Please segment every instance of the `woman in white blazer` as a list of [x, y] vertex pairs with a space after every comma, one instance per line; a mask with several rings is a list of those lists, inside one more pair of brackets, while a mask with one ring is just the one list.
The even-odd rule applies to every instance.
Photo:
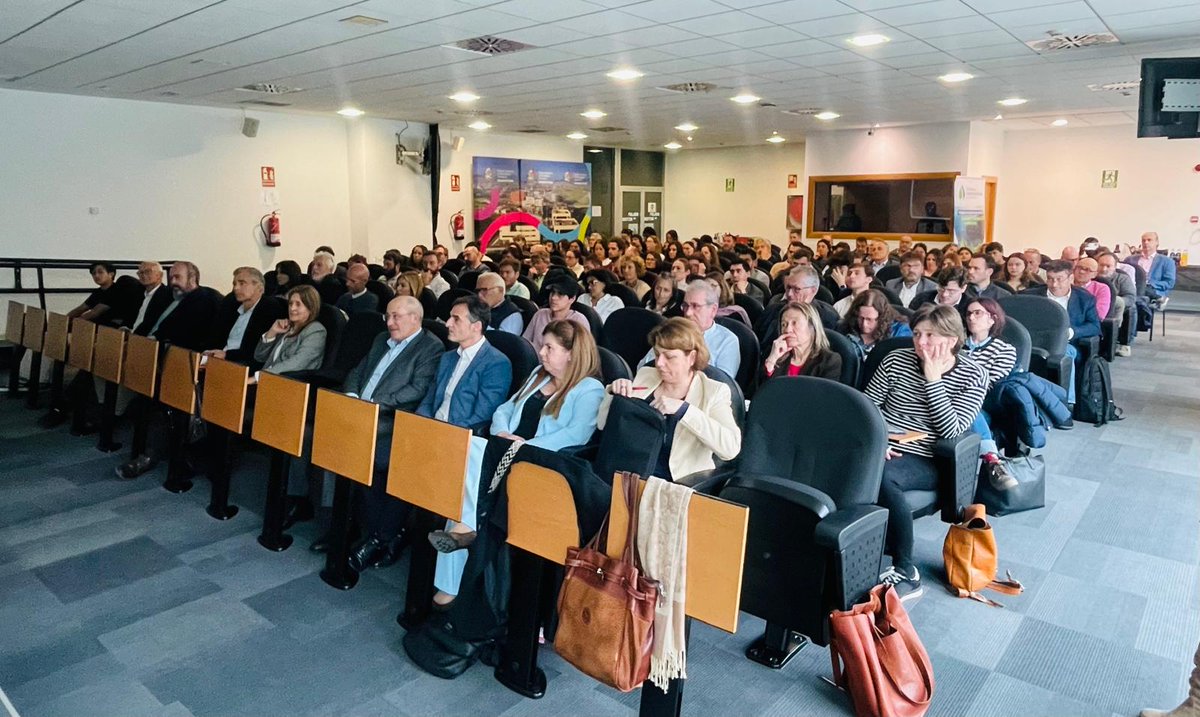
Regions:
[[741, 433], [734, 420], [730, 392], [727, 386], [706, 376], [703, 371], [708, 364], [710, 356], [699, 328], [688, 318], [670, 318], [654, 328], [648, 337], [657, 354], [654, 365], [641, 368], [632, 381], [620, 379], [611, 384], [600, 406], [597, 427], [604, 429], [613, 394], [643, 400], [666, 416], [668, 432], [652, 475], [670, 480], [715, 467], [714, 455], [723, 460], [733, 460], [741, 449]]

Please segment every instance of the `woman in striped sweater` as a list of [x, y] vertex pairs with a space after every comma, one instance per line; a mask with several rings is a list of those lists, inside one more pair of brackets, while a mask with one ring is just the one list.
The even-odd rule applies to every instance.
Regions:
[[988, 374], [979, 364], [957, 355], [965, 340], [962, 321], [954, 307], [939, 305], [925, 305], [917, 312], [911, 323], [914, 336], [914, 348], [892, 350], [881, 362], [864, 393], [879, 407], [890, 430], [921, 432], [924, 437], [902, 444], [892, 444], [887, 451], [878, 504], [888, 510], [888, 552], [893, 556], [893, 567], [881, 575], [881, 581], [893, 585], [902, 600], [916, 598], [922, 591], [919, 573], [912, 560], [913, 538], [913, 517], [903, 495], [906, 490], [935, 490], [938, 483], [933, 451], [938, 438], [954, 438], [969, 429], [981, 406], [988, 386]]
[[[993, 298], [975, 298], [968, 304], [966, 314], [967, 338], [959, 354], [969, 358], [982, 366], [988, 373], [987, 390], [991, 390], [994, 385], [1011, 374], [1016, 363], [1017, 353], [1014, 346], [999, 338], [1007, 321], [1004, 311]], [[986, 412], [981, 410], [970, 428], [981, 436], [980, 454], [981, 460], [981, 477], [987, 479], [997, 490], [1007, 490], [1016, 486], [1018, 482], [1005, 468], [998, 455], [998, 448], [990, 430], [990, 418]]]

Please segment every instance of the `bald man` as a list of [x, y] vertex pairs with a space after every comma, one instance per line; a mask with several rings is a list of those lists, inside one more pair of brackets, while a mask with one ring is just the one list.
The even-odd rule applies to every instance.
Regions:
[[520, 310], [506, 295], [506, 284], [504, 280], [499, 274], [492, 272], [486, 272], [479, 275], [476, 286], [477, 295], [489, 306], [491, 314], [488, 330], [498, 330], [517, 335], [521, 335], [524, 328], [524, 320]]
[[370, 278], [370, 272], [366, 265], [359, 263], [351, 263], [348, 268], [345, 279], [346, 291], [337, 301], [336, 306], [349, 316], [355, 313], [379, 312], [379, 300], [377, 296], [367, 290], [367, 285]]

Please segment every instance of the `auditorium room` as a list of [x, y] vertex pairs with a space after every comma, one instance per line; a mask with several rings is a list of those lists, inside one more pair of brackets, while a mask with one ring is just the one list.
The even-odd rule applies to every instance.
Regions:
[[0, 717], [451, 716], [1200, 717], [1200, 4], [1190, 0], [212, 0], [10, 0], [0, 14]]

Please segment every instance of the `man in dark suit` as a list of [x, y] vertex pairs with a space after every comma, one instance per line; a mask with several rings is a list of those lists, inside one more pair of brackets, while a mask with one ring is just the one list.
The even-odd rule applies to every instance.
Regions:
[[373, 479], [371, 488], [358, 487], [359, 520], [365, 537], [351, 549], [350, 566], [359, 571], [368, 567], [383, 567], [395, 562], [404, 546], [403, 523], [407, 516], [407, 506], [386, 493], [388, 464], [395, 411], [412, 411], [417, 408], [433, 383], [444, 347], [440, 339], [422, 328], [423, 311], [419, 301], [412, 297], [400, 296], [388, 303], [386, 316], [387, 332], [377, 337], [367, 355], [349, 374], [342, 388], [346, 394], [381, 405]]
[[923, 257], [915, 253], [907, 253], [902, 256], [899, 264], [900, 276], [885, 282], [884, 286], [898, 296], [903, 306], [909, 306], [918, 295], [927, 292], [936, 292], [938, 288], [936, 282], [924, 276], [924, 264]]
[[986, 254], [973, 255], [967, 264], [967, 274], [972, 296], [979, 298], [988, 298], [996, 300], [1012, 295], [1009, 291], [994, 284], [991, 279], [995, 273], [997, 266], [994, 260]]
[[1068, 404], [1075, 404], [1075, 388], [1074, 373], [1079, 356], [1076, 346], [1079, 342], [1100, 335], [1100, 319], [1097, 312], [1095, 299], [1088, 291], [1073, 285], [1073, 268], [1071, 262], [1064, 260], [1055, 260], [1042, 265], [1046, 272], [1046, 283], [1028, 289], [1022, 293], [1045, 296], [1062, 306], [1066, 310], [1070, 320], [1069, 339], [1066, 352], [1072, 359], [1072, 375], [1068, 382]]
[[143, 292], [135, 318], [130, 326], [136, 335], [146, 336], [161, 316], [166, 307], [173, 301], [173, 295], [171, 289], [162, 283], [163, 277], [163, 271], [161, 266], [158, 262], [150, 261], [140, 262], [137, 274], [138, 280], [142, 287]]
[[952, 306], [959, 312], [965, 324], [967, 307], [974, 296], [968, 291], [969, 287], [965, 270], [960, 267], [947, 267], [939, 272], [936, 277], [937, 290], [924, 292], [915, 297], [908, 308], [915, 310], [926, 304], [936, 304]]
[[835, 310], [828, 304], [815, 298], [817, 292], [821, 285], [821, 279], [816, 269], [809, 265], [796, 265], [784, 277], [784, 300], [769, 304], [754, 327], [763, 351], [768, 351], [772, 343], [779, 335], [781, 313], [788, 303], [810, 303], [817, 311], [825, 329], [836, 329], [840, 318]]
[[247, 365], [252, 372], [259, 370], [262, 364], [254, 359], [254, 353], [261, 337], [275, 321], [286, 317], [286, 304], [277, 297], [264, 297], [265, 282], [261, 271], [252, 267], [239, 267], [233, 273], [233, 292], [222, 301], [215, 324], [204, 354]]

